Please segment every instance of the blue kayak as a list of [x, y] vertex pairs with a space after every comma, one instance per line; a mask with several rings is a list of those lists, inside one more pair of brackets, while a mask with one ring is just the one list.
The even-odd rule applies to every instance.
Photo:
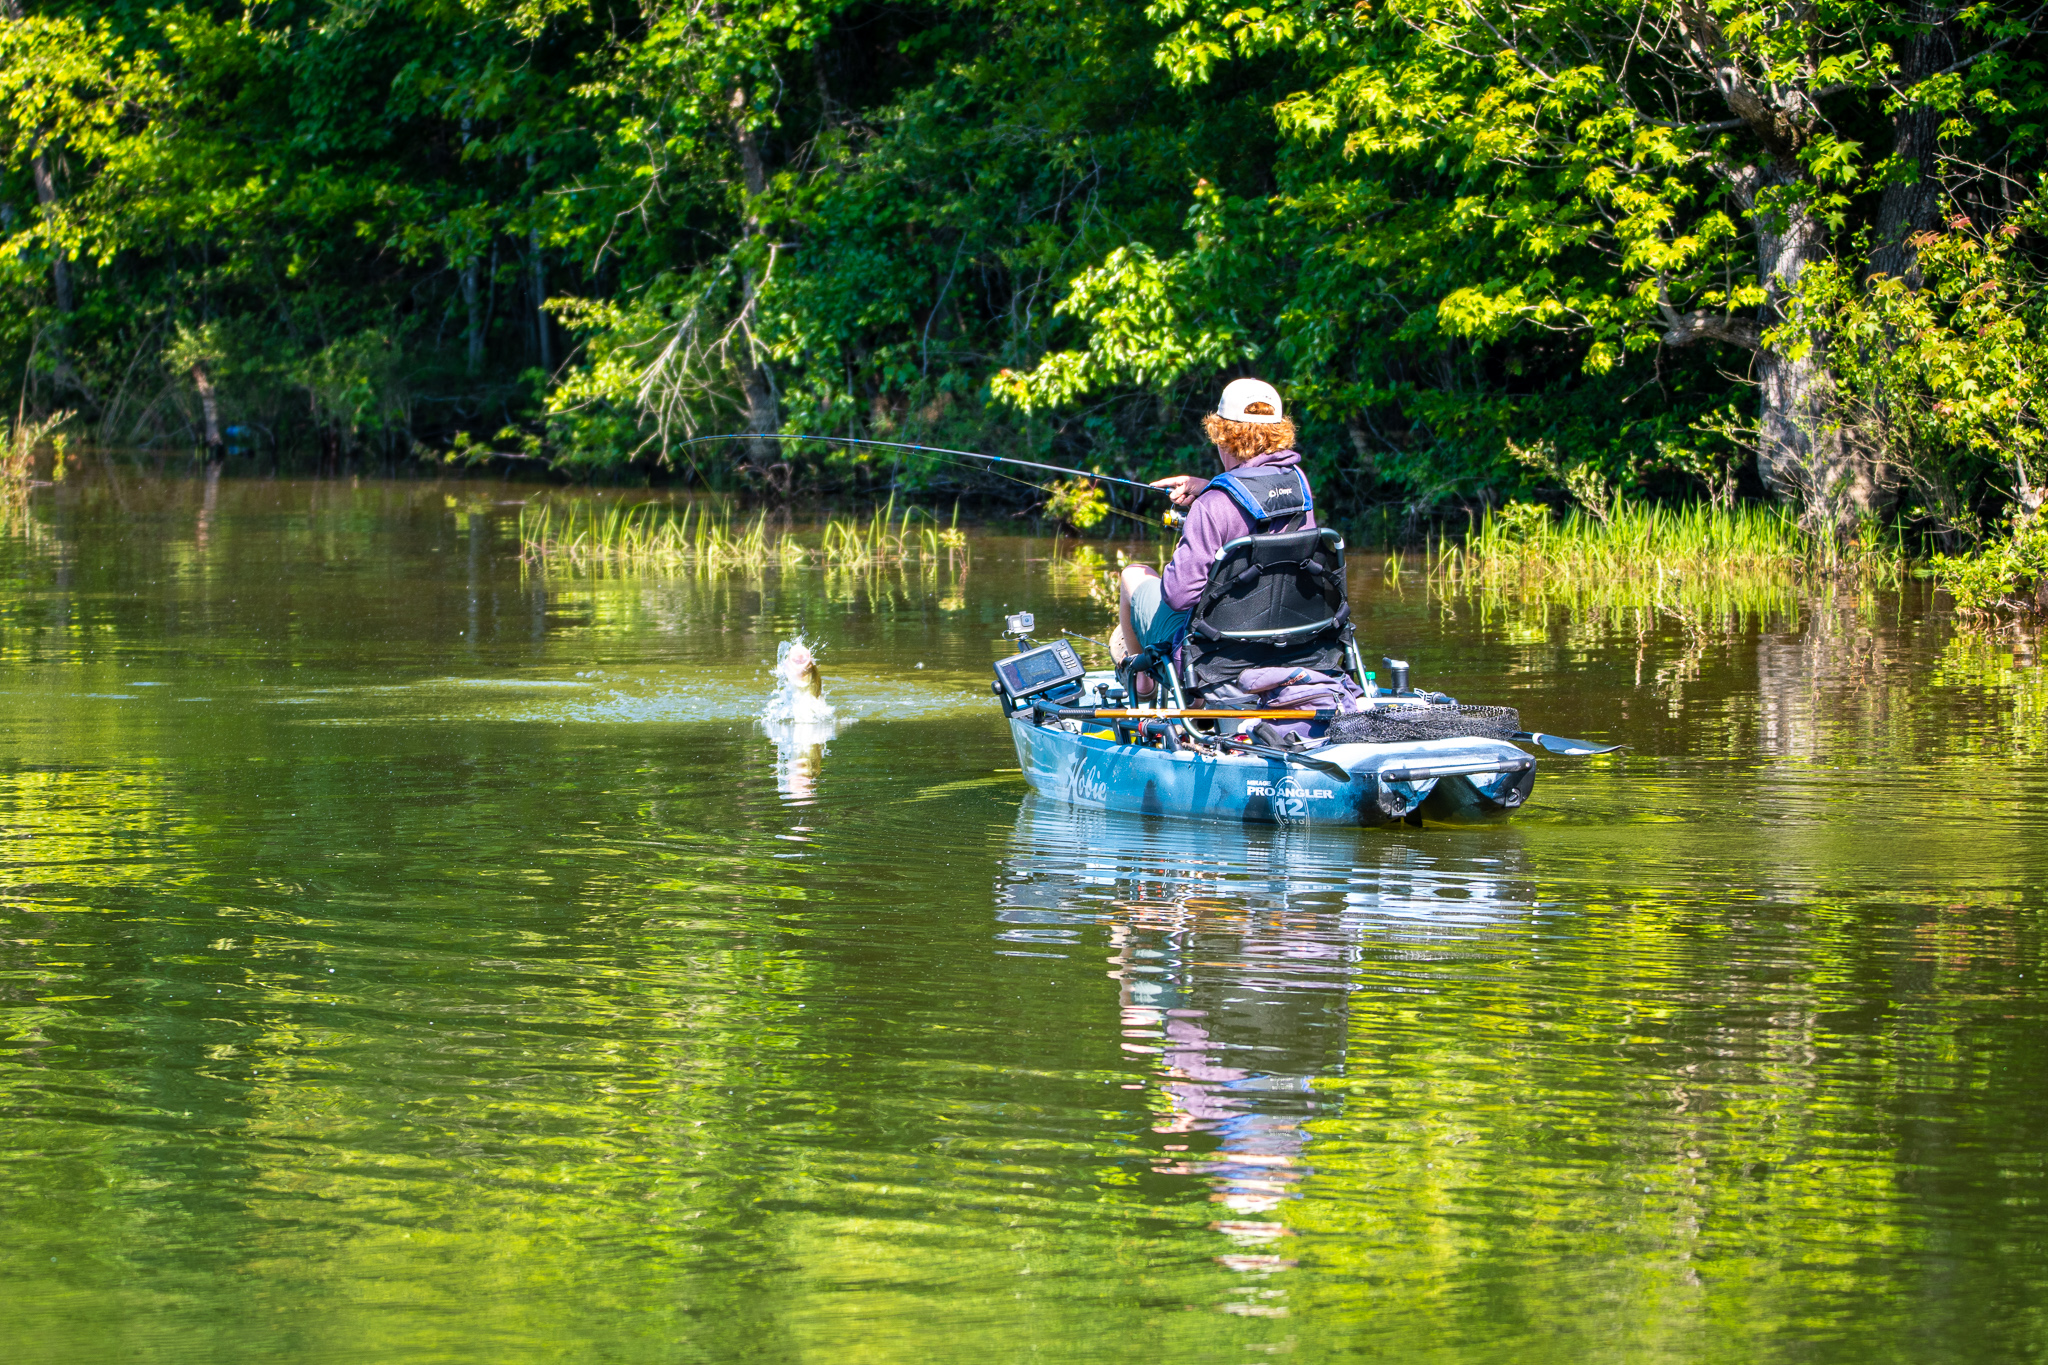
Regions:
[[1190, 743], [1173, 748], [1126, 740], [1137, 736], [1087, 721], [1050, 719], [1030, 709], [1013, 711], [1008, 719], [1023, 775], [1037, 792], [1080, 807], [1243, 823], [1373, 826], [1434, 820], [1463, 823], [1503, 818], [1526, 802], [1535, 781], [1535, 758], [1508, 742], [1492, 738], [1463, 737], [1380, 744], [1358, 743], [1326, 745], [1285, 757], [1241, 752], [1213, 744]]

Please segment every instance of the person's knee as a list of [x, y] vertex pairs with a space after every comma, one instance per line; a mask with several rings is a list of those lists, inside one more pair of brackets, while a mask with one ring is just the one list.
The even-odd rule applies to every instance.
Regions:
[[1152, 567], [1143, 565], [1128, 565], [1122, 572], [1121, 578], [1123, 590], [1127, 595], [1137, 590], [1139, 586], [1147, 580], [1157, 578], [1158, 574]]

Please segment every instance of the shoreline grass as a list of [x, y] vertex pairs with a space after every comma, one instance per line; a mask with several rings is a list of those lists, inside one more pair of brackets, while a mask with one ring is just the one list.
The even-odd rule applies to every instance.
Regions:
[[617, 503], [607, 506], [581, 500], [562, 504], [550, 500], [530, 504], [520, 510], [519, 533], [522, 558], [539, 562], [562, 562], [579, 568], [644, 566], [648, 567], [759, 568], [784, 559], [787, 537], [771, 537], [764, 511], [748, 522], [737, 521], [729, 508], [708, 504]]
[[[967, 536], [959, 529], [957, 504], [950, 526], [941, 527], [932, 513], [912, 505], [897, 515], [893, 496], [865, 520], [831, 517], [823, 528], [818, 556], [829, 568], [857, 569], [916, 560], [936, 559], [965, 550]], [[925, 525], [912, 526], [919, 517], [927, 519]]]
[[1425, 575], [1433, 582], [1454, 586], [1515, 582], [1566, 590], [1695, 577], [1792, 578], [1846, 574], [1896, 574], [1903, 565], [1903, 550], [1872, 522], [1848, 542], [1804, 531], [1786, 509], [1750, 503], [1724, 507], [1701, 503], [1672, 507], [1647, 502], [1618, 504], [1602, 517], [1576, 507], [1559, 520], [1541, 505], [1513, 502], [1490, 514], [1463, 542], [1439, 541], [1427, 548]]
[[1903, 548], [1872, 521], [1846, 542], [1804, 531], [1787, 510], [1758, 504], [1665, 506], [1646, 502], [1616, 504], [1603, 517], [1576, 507], [1559, 519], [1543, 506], [1513, 502], [1492, 513], [1460, 543], [1446, 539], [1427, 546], [1420, 569], [1430, 591], [1496, 605], [1561, 603], [1577, 611], [1639, 613], [1646, 619], [1669, 617], [1695, 629], [1791, 616], [1812, 584], [1897, 582], [1905, 566]]
[[729, 504], [693, 501], [675, 504], [652, 501], [604, 505], [588, 500], [540, 500], [521, 508], [518, 526], [521, 558], [533, 564], [561, 564], [581, 569], [695, 569], [701, 571], [798, 567], [815, 561], [833, 570], [857, 571], [910, 562], [965, 558], [967, 542], [955, 508], [952, 525], [943, 525], [927, 510], [912, 506], [898, 514], [893, 497], [865, 518], [832, 517], [820, 528], [818, 545], [808, 547], [791, 527], [772, 528], [765, 509], [747, 520], [736, 516]]

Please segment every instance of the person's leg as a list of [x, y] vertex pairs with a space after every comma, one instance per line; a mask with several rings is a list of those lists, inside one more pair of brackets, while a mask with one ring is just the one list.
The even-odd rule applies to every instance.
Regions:
[[1134, 654], [1141, 646], [1141, 633], [1134, 625], [1131, 608], [1132, 594], [1146, 578], [1158, 579], [1157, 571], [1146, 565], [1129, 565], [1121, 572], [1119, 588], [1118, 625], [1125, 650]]
[[[1141, 648], [1142, 632], [1133, 621], [1132, 594], [1145, 592], [1147, 579], [1158, 580], [1157, 572], [1148, 566], [1130, 565], [1121, 572], [1119, 590], [1118, 630], [1123, 648], [1121, 656], [1113, 647], [1112, 654], [1118, 663]], [[1149, 696], [1154, 686], [1150, 679], [1140, 676], [1132, 680], [1134, 699]]]
[[[1119, 628], [1133, 652], [1152, 646], [1168, 647], [1185, 625], [1189, 613], [1168, 607], [1163, 595], [1163, 581], [1156, 571], [1144, 566], [1129, 566], [1122, 575], [1119, 598]], [[1151, 679], [1139, 677], [1134, 685], [1136, 698], [1150, 697], [1156, 689]]]

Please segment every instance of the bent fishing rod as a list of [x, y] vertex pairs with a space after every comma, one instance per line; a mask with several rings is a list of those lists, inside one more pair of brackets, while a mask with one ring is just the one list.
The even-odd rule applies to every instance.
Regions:
[[1135, 480], [1025, 460], [976, 452], [912, 443], [818, 434], [786, 433], [730, 433], [691, 438], [679, 443], [683, 446], [726, 440], [772, 440], [817, 441], [853, 446], [889, 448], [977, 460], [1063, 474], [1072, 477], [1133, 487], [1152, 493], [1170, 496], [1170, 490]]

